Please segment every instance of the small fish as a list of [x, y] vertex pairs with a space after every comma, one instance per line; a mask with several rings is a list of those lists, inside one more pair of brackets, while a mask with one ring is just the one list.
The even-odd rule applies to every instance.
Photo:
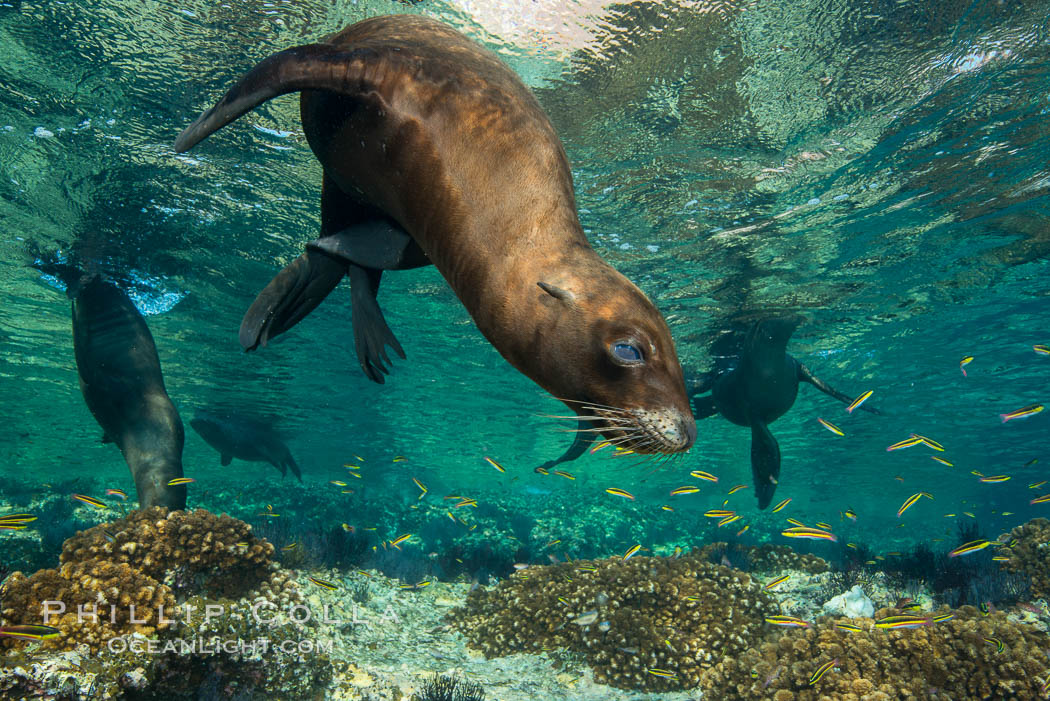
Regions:
[[605, 490], [609, 494], [622, 497], [633, 501], [635, 498], [632, 494], [622, 489], [614, 487], [610, 487]]
[[897, 513], [897, 517], [899, 518], [912, 506], [924, 495], [920, 492], [912, 495], [904, 502], [900, 508]]
[[777, 586], [787, 581], [790, 577], [790, 575], [784, 575], [779, 577], [764, 585], [764, 590], [771, 590]]
[[917, 439], [923, 444], [932, 449], [942, 452], [944, 452], [945, 448], [941, 444], [934, 440], [927, 437], [916, 434], [912, 434], [912, 437]]
[[980, 539], [966, 543], [954, 549], [948, 553], [948, 557], [952, 558], [969, 554], [981, 550], [994, 544], [993, 542], [986, 540]]
[[831, 525], [824, 522], [817, 522], [815, 523], [816, 527], [817, 527], [821, 529], [830, 531], [833, 527]]
[[1024, 464], [1024, 468], [1030, 467], [1038, 463], [1038, 458], [1033, 458]]
[[622, 560], [626, 561], [639, 552], [642, 548], [641, 544], [637, 544], [632, 546], [626, 551], [622, 557]]
[[899, 616], [889, 616], [875, 621], [875, 627], [883, 629], [906, 629], [932, 625], [931, 618], [909, 615], [901, 615]]
[[660, 677], [671, 679], [676, 679], [678, 678], [676, 673], [672, 671], [664, 669], [656, 668], [648, 668], [647, 671], [649, 674]]
[[398, 455], [391, 460], [395, 463], [405, 461], [408, 459], [404, 456]]
[[534, 472], [545, 476], [550, 474], [549, 470], [541, 466], [539, 467], [534, 468]]
[[736, 485], [729, 490], [728, 494], [731, 495], [738, 491], [739, 491], [748, 487], [748, 485], [740, 484], [741, 485]]
[[411, 538], [413, 534], [403, 534], [394, 540], [389, 543], [396, 548], [399, 544], [404, 542]]
[[336, 590], [338, 587], [334, 584], [325, 580], [320, 579], [312, 576], [308, 576], [308, 579], [313, 583], [325, 589], [332, 590]]
[[27, 513], [17, 513], [15, 514], [11, 514], [0, 516], [0, 523], [9, 524], [25, 524], [37, 520], [37, 516]]
[[786, 615], [765, 616], [765, 622], [774, 625], [782, 627], [797, 627], [808, 628], [810, 624], [798, 617]]
[[639, 647], [618, 647], [617, 650], [625, 654], [630, 655], [637, 655], [639, 651]]
[[361, 469], [361, 465], [355, 465], [348, 463], [343, 465], [343, 467], [352, 470], [357, 470]]
[[967, 377], [965, 366], [972, 362], [975, 358], [972, 356], [966, 356], [960, 360], [959, 365], [961, 371], [964, 377]]
[[1030, 505], [1039, 504], [1050, 502], [1050, 494], [1046, 494], [1048, 495], [1043, 495], [1035, 498], [1030, 501]]
[[838, 662], [837, 658], [836, 658], [818, 667], [811, 676], [808, 681], [808, 685], [811, 686], [815, 685], [827, 672], [836, 666]]
[[1011, 558], [1009, 556], [997, 555], [992, 557], [992, 561], [1005, 562], [1010, 560]]
[[984, 637], [983, 639], [987, 642], [996, 646], [996, 650], [997, 654], [1002, 653], [1005, 649], [1005, 644], [1000, 640], [996, 638], [992, 637]]
[[331, 480], [330, 483], [336, 486], [343, 487], [349, 486], [346, 482], [338, 480]]
[[169, 480], [167, 483], [168, 486], [175, 486], [194, 483], [196, 480], [190, 477], [179, 477]]
[[0, 530], [25, 530], [27, 527], [27, 525], [23, 523], [0, 523]]
[[775, 513], [780, 511], [786, 507], [792, 500], [791, 498], [786, 498], [780, 502], [772, 509], [771, 513]]
[[423, 494], [424, 496], [429, 490], [421, 481], [414, 477], [412, 477], [412, 480], [422, 493], [420, 497], [421, 499]]
[[284, 551], [291, 551], [297, 548], [298, 546], [298, 542], [294, 542], [290, 544], [282, 547], [281, 550]]
[[127, 500], [127, 495], [125, 491], [117, 488], [110, 488], [105, 490], [105, 495], [110, 496], [115, 496], [123, 500]]
[[1047, 356], [1050, 356], [1050, 346], [1042, 344], [1033, 345], [1033, 349], [1036, 354]]
[[710, 473], [703, 471], [697, 470], [690, 472], [690, 475], [696, 478], [708, 481], [718, 483], [718, 478]]
[[982, 615], [987, 616], [990, 612], [989, 602], [980, 602], [978, 605], [978, 609]]
[[700, 491], [700, 487], [695, 486], [691, 485], [686, 485], [675, 489], [670, 492], [670, 496], [676, 496], [697, 493]]
[[571, 620], [571, 623], [581, 626], [587, 626], [596, 622], [600, 613], [596, 610], [592, 610], [584, 613]]
[[849, 542], [847, 544], [846, 542], [846, 547], [852, 548], [853, 549], [858, 549], [858, 547], [855, 543]]
[[916, 612], [921, 610], [921, 606], [919, 603], [915, 602], [899, 608], [904, 611], [911, 611]]
[[477, 507], [477, 500], [472, 498], [464, 498], [463, 500], [453, 506], [453, 508], [458, 508], [462, 507], [469, 506]]
[[963, 511], [962, 513], [967, 516], [971, 518], [976, 518], [976, 517], [972, 512], [968, 511]]
[[854, 633], [861, 632], [862, 629], [858, 626], [853, 624], [838, 622], [840, 623], [835, 623], [835, 628], [847, 632]]
[[805, 528], [805, 524], [795, 519], [791, 518], [787, 518], [786, 521], [796, 527]]
[[1044, 406], [1040, 404], [1033, 404], [1011, 412], [999, 415], [1002, 423], [1015, 419], [1020, 419], [1027, 418], [1043, 411]]
[[858, 408], [873, 394], [873, 390], [867, 390], [851, 402], [845, 409], [847, 413], [852, 414], [852, 412]]
[[661, 505], [661, 509], [666, 511], [673, 512], [674, 508], [669, 505], [664, 504], [666, 505]]
[[723, 510], [717, 509], [713, 509], [705, 512], [705, 516], [709, 518], [724, 518], [735, 514], [735, 511]]
[[946, 466], [953, 467], [954, 465], [953, 463], [945, 459], [938, 456], [931, 455], [930, 458]]
[[894, 478], [895, 480], [903, 483], [904, 481], [903, 477], [899, 476], [895, 476]]
[[803, 527], [804, 528], [793, 528], [782, 531], [781, 535], [792, 538], [820, 540], [828, 540], [832, 542], [837, 542], [837, 537], [832, 533], [823, 530]]
[[601, 441], [592, 447], [589, 452], [593, 454], [604, 448], [612, 444], [610, 441]]
[[108, 508], [106, 504], [95, 498], [89, 496], [78, 494], [71, 494], [72, 498], [99, 509]]
[[[246, 541], [240, 541], [234, 544], [236, 545], [234, 546], [244, 548], [249, 547], [249, 543]], [[107, 535], [109, 535], [108, 533], [107, 531]]]
[[553, 474], [563, 477], [570, 480], [574, 480], [576, 479], [571, 473], [561, 470], [553, 470]]
[[1007, 475], [996, 475], [992, 476], [984, 476], [980, 477], [979, 481], [985, 483], [1001, 483], [1007, 481], [1011, 479], [1011, 477]]
[[856, 513], [851, 509], [846, 509], [844, 512], [844, 516], [852, 521], [856, 521], [857, 517]]
[[821, 425], [829, 431], [839, 436], [845, 436], [844, 432], [839, 428], [830, 422], [822, 418], [818, 417], [817, 420]]
[[946, 613], [933, 616], [931, 620], [934, 623], [941, 623], [949, 621], [955, 618], [955, 613]]
[[348, 472], [347, 474], [354, 477], [358, 479], [363, 479], [362, 475], [356, 472]]
[[353, 533], [355, 532], [355, 528], [346, 523], [342, 523], [341, 526], [344, 531], [349, 533]]
[[738, 537], [744, 534], [750, 528], [750, 524], [747, 524], [742, 528], [738, 531], [734, 534]]
[[8, 626], [0, 626], [0, 637], [5, 637], [28, 640], [45, 640], [55, 638], [59, 636], [61, 632], [58, 628], [44, 625], [10, 625]]
[[720, 520], [717, 525], [719, 528], [725, 525], [727, 525], [743, 518], [737, 514], [732, 514], [734, 515], [727, 516]]
[[894, 451], [918, 445], [922, 443], [921, 439], [913, 435], [913, 436], [907, 439], [903, 440], [891, 445], [886, 448], [887, 451]]

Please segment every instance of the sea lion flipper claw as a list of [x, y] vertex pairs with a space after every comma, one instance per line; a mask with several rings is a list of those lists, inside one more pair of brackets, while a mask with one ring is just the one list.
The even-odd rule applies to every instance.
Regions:
[[752, 434], [751, 449], [751, 457], [753, 480], [758, 500], [758, 509], [765, 509], [772, 500], [779, 478], [781, 458], [778, 444], [765, 423], [753, 419], [751, 423]]
[[383, 375], [390, 373], [384, 362], [388, 365], [392, 365], [385, 351], [385, 346], [390, 346], [403, 360], [406, 356], [402, 347], [388, 326], [376, 298], [381, 278], [382, 271], [351, 264], [347, 270], [351, 283], [352, 305], [352, 319], [356, 351], [361, 368], [369, 378], [382, 385], [385, 381]]
[[240, 343], [245, 350], [252, 350], [291, 328], [314, 309], [335, 288], [346, 273], [346, 263], [318, 251], [309, 249], [279, 272], [256, 298], [245, 314], [239, 332]]

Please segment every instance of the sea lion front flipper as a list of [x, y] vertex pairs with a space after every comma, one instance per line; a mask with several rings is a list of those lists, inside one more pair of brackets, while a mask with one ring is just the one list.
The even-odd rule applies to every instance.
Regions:
[[376, 299], [383, 271], [352, 264], [347, 267], [351, 286], [352, 308], [352, 319], [356, 352], [362, 369], [369, 378], [380, 384], [385, 382], [383, 375], [390, 373], [385, 365], [392, 365], [385, 351], [385, 346], [390, 346], [402, 359], [406, 358], [404, 351], [387, 324]]
[[346, 263], [317, 250], [308, 250], [278, 273], [257, 297], [245, 314], [239, 332], [240, 343], [245, 350], [250, 351], [261, 345], [265, 346], [270, 339], [288, 330], [318, 306], [339, 283], [346, 273]]
[[536, 469], [550, 469], [563, 462], [567, 462], [572, 461], [580, 457], [584, 452], [593, 442], [595, 424], [589, 421], [582, 421], [580, 427], [575, 433], [573, 442], [567, 450], [559, 457], [555, 459], [546, 461]]
[[705, 419], [718, 413], [718, 409], [713, 396], [706, 396], [704, 397], [696, 396], [691, 397], [691, 403], [694, 419], [699, 420]]
[[322, 251], [331, 256], [362, 267], [378, 270], [402, 270], [419, 266], [427, 263], [425, 255], [408, 233], [390, 220], [385, 218], [368, 220], [348, 227], [334, 234], [324, 236], [307, 244], [306, 248]]
[[[848, 405], [855, 399], [846, 395], [836, 390], [826, 383], [812, 374], [806, 366], [801, 363], [797, 363], [798, 367], [798, 380], [810, 383], [819, 390]], [[865, 403], [860, 406], [859, 409], [878, 415], [883, 413], [876, 408]]]
[[753, 419], [751, 423], [752, 434], [751, 449], [751, 458], [753, 481], [757, 496], [759, 509], [764, 509], [770, 504], [778, 484], [781, 458], [778, 444], [765, 423]]
[[223, 466], [227, 466], [231, 464], [232, 460], [232, 455], [227, 453], [220, 453], [220, 464]]

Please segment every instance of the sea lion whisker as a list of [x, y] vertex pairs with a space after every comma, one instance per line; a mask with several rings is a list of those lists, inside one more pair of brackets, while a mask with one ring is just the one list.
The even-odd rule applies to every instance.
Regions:
[[586, 400], [575, 400], [560, 398], [556, 398], [560, 401], [567, 403], [571, 403], [588, 405], [592, 407], [599, 407], [604, 409], [623, 410], [619, 407], [606, 405]]

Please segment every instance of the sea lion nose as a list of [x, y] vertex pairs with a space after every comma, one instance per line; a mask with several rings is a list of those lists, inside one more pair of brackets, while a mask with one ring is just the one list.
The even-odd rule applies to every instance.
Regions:
[[683, 426], [683, 433], [686, 439], [685, 444], [682, 450], [687, 450], [694, 444], [697, 437], [697, 427], [695, 419], [691, 416], [687, 416], [682, 422]]

